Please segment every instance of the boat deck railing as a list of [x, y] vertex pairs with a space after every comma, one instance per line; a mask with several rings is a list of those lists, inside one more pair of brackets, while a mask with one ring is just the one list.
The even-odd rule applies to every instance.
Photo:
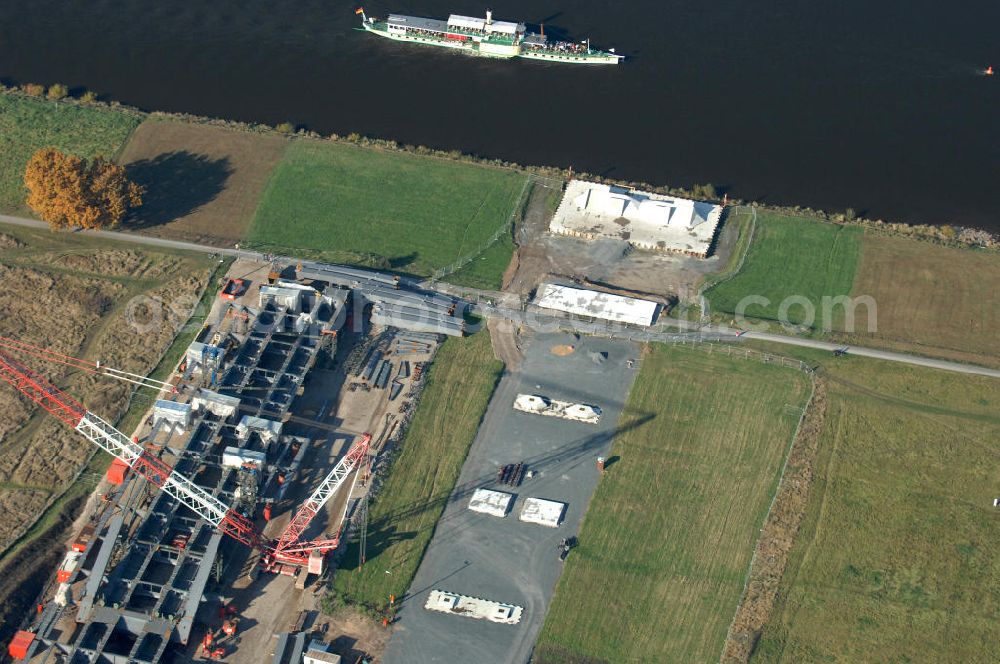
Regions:
[[524, 52], [558, 56], [579, 58], [598, 57], [621, 57], [613, 53], [604, 51], [580, 49], [563, 49], [552, 47], [544, 47], [522, 44], [522, 49]]
[[[474, 43], [472, 38], [479, 37], [482, 43], [511, 46], [519, 45], [523, 53], [528, 53], [578, 59], [597, 58], [622, 58], [615, 53], [593, 49], [588, 51], [584, 46], [570, 42], [551, 42], [543, 46], [535, 44], [530, 44], [523, 41], [469, 29], [453, 30], [446, 33], [414, 28], [407, 28], [404, 35], [408, 35], [448, 43], [456, 43], [456, 40], [448, 39], [445, 34], [463, 35], [470, 38], [468, 44]], [[368, 24], [371, 28], [379, 31], [388, 32], [388, 21], [372, 20]]]
[[[471, 42], [473, 38], [479, 38], [483, 42], [492, 44], [509, 45], [513, 45], [517, 43], [515, 39], [481, 31], [462, 29], [449, 30], [447, 33], [406, 27], [405, 34], [440, 40], [444, 42], [455, 41], [447, 39], [446, 35], [451, 34], [469, 37]], [[388, 21], [374, 21], [369, 24], [377, 30], [388, 31]]]

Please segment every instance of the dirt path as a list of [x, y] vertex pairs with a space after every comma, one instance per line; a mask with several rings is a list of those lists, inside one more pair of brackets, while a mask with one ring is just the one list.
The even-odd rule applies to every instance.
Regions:
[[496, 318], [490, 318], [487, 323], [495, 356], [506, 364], [506, 372], [516, 372], [524, 358], [518, 343], [517, 324], [513, 321]]

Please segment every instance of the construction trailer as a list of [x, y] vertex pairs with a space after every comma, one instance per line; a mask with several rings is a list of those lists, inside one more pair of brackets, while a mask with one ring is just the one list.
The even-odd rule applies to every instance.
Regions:
[[515, 410], [528, 413], [559, 418], [591, 424], [597, 424], [602, 416], [602, 411], [600, 407], [589, 404], [574, 403], [566, 401], [554, 400], [542, 395], [518, 394], [515, 399], [513, 406]]

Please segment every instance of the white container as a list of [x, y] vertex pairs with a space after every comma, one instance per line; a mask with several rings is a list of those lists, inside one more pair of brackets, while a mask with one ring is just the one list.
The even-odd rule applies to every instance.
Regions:
[[477, 489], [471, 497], [468, 507], [469, 510], [502, 518], [508, 513], [513, 496], [508, 493], [484, 489]]
[[519, 518], [519, 520], [544, 526], [554, 528], [560, 524], [566, 505], [565, 503], [535, 498], [529, 498], [524, 501]]

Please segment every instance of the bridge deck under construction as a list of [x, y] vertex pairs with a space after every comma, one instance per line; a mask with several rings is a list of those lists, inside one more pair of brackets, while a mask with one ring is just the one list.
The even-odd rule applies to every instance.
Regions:
[[[177, 395], [160, 394], [135, 441], [222, 502], [255, 519], [268, 537], [281, 530], [301, 501], [348, 449], [349, 440], [378, 420], [384, 438], [401, 435], [403, 420], [409, 417], [422, 363], [430, 358], [442, 334], [462, 333], [450, 323], [460, 314], [451, 298], [412, 294], [390, 282], [376, 284], [386, 297], [373, 298], [363, 273], [343, 275], [340, 267], [311, 264], [312, 273], [295, 276], [310, 285], [292, 281], [254, 287], [233, 302], [216, 302], [208, 323], [189, 347], [174, 379]], [[90, 533], [68, 578], [52, 582], [40, 600], [40, 611], [21, 626], [35, 635], [24, 657], [28, 662], [104, 663], [188, 661], [200, 652], [201, 639], [218, 621], [218, 609], [239, 598], [274, 592], [287, 596], [287, 581], [255, 583], [257, 553], [229, 539], [181, 503], [134, 472], [121, 468], [85, 527]], [[431, 324], [422, 321], [414, 331], [368, 335], [364, 322], [357, 328], [357, 347], [337, 347], [352, 336], [343, 328], [353, 306], [356, 321], [386, 298], [420, 305]], [[311, 530], [338, 529], [357, 501], [348, 490], [331, 501], [324, 519]], [[279, 616], [261, 615], [249, 620], [251, 631], [244, 643], [288, 628]], [[221, 638], [227, 654], [244, 659], [233, 647], [237, 641]], [[341, 407], [330, 425], [321, 421], [332, 415], [331, 400]], [[339, 367], [336, 380], [329, 377], [336, 357]], [[373, 310], [374, 324], [385, 324]], [[260, 459], [259, 467], [242, 462]], [[246, 661], [259, 661], [256, 651]]]

